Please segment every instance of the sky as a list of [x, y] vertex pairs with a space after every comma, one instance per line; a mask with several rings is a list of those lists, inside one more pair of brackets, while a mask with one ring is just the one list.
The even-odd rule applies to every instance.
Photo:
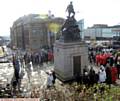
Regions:
[[1, 0], [0, 3], [0, 10], [1, 14], [0, 19], [0, 36], [9, 36], [10, 34], [10, 28], [13, 24], [13, 22], [19, 18], [19, 17], [30, 14], [47, 14], [50, 9], [52, 13], [53, 14], [57, 17], [61, 17], [66, 18], [67, 14], [67, 12], [65, 12], [66, 8], [70, 1], [73, 1], [74, 11], [75, 9], [76, 14], [75, 16], [76, 20], [84, 19], [85, 23], [84, 21], [85, 28], [90, 27], [94, 24], [108, 24], [109, 26], [113, 25], [120, 24], [120, 12], [119, 14], [120, 6], [120, 0]]

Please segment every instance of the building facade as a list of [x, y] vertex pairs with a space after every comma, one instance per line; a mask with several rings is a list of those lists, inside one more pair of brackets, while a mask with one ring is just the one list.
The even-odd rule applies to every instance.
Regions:
[[99, 40], [110, 39], [119, 34], [120, 32], [120, 25], [113, 26], [109, 26], [105, 24], [96, 24], [91, 27], [88, 27], [88, 28], [84, 30], [84, 39], [89, 39], [87, 40], [92, 39]]
[[[32, 14], [25, 16], [21, 17], [12, 24], [14, 25], [10, 28], [11, 34], [11, 43], [14, 48], [16, 48], [29, 51], [37, 51], [41, 49], [43, 47], [50, 46], [48, 47], [52, 46], [56, 38], [55, 37], [57, 36], [55, 31], [58, 31], [63, 23], [64, 19], [62, 18], [57, 18], [53, 17], [51, 18], [47, 16], [44, 18], [40, 18], [42, 17], [38, 14]], [[56, 28], [54, 25], [52, 28], [49, 28], [50, 23], [51, 24], [55, 24], [59, 26], [59, 27]], [[52, 33], [52, 35], [49, 35], [49, 33]]]

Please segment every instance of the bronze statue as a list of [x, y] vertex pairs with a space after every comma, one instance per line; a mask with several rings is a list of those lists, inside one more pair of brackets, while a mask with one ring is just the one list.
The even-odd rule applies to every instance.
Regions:
[[[80, 30], [78, 24], [77, 26], [77, 22], [74, 16], [75, 16], [75, 14], [72, 3], [71, 1], [66, 10], [67, 12], [68, 10], [68, 16], [63, 25], [60, 32], [61, 32], [61, 35], [59, 40], [62, 41], [67, 42], [80, 41], [81, 39], [80, 34]], [[72, 12], [72, 16], [71, 14]]]
[[68, 11], [68, 16], [69, 18], [72, 12], [74, 17], [75, 14], [72, 2], [70, 2], [70, 3], [67, 7], [66, 11]]

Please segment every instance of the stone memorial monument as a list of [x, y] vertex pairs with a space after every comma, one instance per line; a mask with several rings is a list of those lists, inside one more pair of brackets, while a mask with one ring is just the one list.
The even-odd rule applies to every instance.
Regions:
[[75, 18], [75, 14], [72, 3], [71, 1], [66, 10], [68, 11], [68, 16], [61, 29], [61, 35], [59, 40], [56, 40], [54, 47], [54, 61], [55, 67], [54, 69], [56, 73], [58, 78], [63, 81], [67, 81], [73, 79], [75, 79], [76, 76], [79, 76], [83, 74], [83, 69], [87, 64], [88, 66], [88, 48], [84, 41], [81, 40], [80, 31], [79, 26], [78, 28], [77, 22]]

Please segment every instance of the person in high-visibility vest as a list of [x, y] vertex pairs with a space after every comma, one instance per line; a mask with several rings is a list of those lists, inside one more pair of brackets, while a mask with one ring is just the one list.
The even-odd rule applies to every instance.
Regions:
[[2, 47], [0, 47], [0, 57], [3, 57], [4, 56], [4, 52]]

